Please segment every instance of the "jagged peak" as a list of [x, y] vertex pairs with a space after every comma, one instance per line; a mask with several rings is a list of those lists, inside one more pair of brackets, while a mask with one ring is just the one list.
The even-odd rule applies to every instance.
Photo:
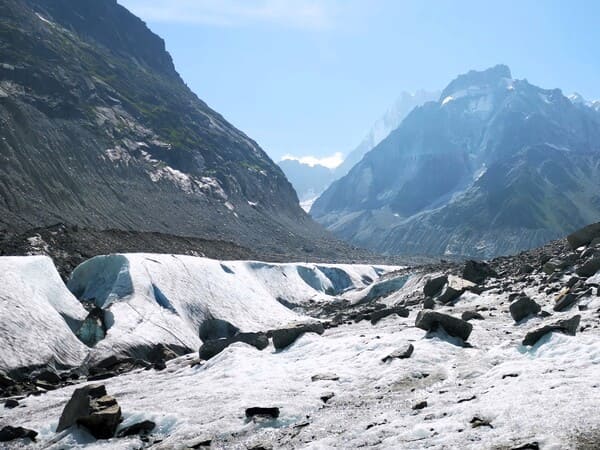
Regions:
[[504, 79], [512, 79], [510, 68], [503, 63], [482, 71], [472, 70], [464, 74], [460, 75], [449, 84], [441, 94], [440, 101], [450, 96], [455, 92], [472, 87], [481, 87], [494, 86]]

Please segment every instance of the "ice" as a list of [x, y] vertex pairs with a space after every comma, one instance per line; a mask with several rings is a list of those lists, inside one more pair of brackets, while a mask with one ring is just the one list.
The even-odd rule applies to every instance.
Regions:
[[0, 370], [8, 373], [24, 368], [40, 366], [48, 364], [63, 367], [79, 365], [86, 356], [86, 348], [73, 334], [70, 326], [74, 328], [86, 317], [86, 311], [72, 294], [67, 290], [50, 258], [43, 256], [31, 256], [27, 257], [0, 257]]
[[68, 283], [69, 289], [82, 301], [91, 301], [109, 311], [108, 331], [106, 337], [91, 350], [92, 360], [101, 359], [111, 354], [135, 354], [158, 343], [196, 350], [201, 343], [198, 334], [199, 325], [208, 318], [217, 318], [229, 321], [243, 331], [264, 331], [294, 323], [314, 320], [291, 311], [285, 305], [302, 305], [312, 301], [330, 301], [332, 297], [350, 289], [364, 288], [367, 278], [373, 280], [390, 268], [354, 265], [322, 265], [295, 263], [275, 264], [252, 261], [221, 261], [189, 256], [146, 254], [118, 254], [92, 258], [75, 269]]

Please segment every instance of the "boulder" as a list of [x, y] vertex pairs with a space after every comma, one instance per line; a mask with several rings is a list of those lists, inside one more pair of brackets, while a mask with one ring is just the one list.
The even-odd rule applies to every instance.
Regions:
[[382, 359], [384, 363], [392, 360], [393, 359], [403, 359], [410, 358], [414, 351], [414, 347], [412, 344], [408, 344], [401, 348], [396, 350]]
[[406, 307], [397, 306], [396, 307], [380, 309], [371, 313], [369, 317], [372, 325], [374, 325], [384, 318], [395, 314], [401, 317], [405, 318], [409, 316], [409, 311]]
[[6, 375], [1, 372], [0, 373], [0, 389], [3, 389], [11, 387], [16, 383], [15, 381]]
[[220, 319], [207, 319], [200, 325], [199, 334], [200, 339], [204, 342], [211, 340], [226, 338], [230, 338], [236, 335], [240, 330], [228, 321]]
[[510, 313], [512, 317], [515, 322], [519, 322], [529, 316], [539, 313], [541, 309], [540, 305], [526, 295], [522, 295], [516, 300], [511, 303], [509, 307]]
[[462, 273], [462, 278], [477, 284], [481, 284], [488, 278], [497, 278], [498, 274], [486, 263], [481, 261], [469, 260], [465, 262]]
[[245, 410], [245, 414], [247, 418], [251, 418], [257, 416], [276, 418], [280, 416], [280, 411], [278, 407], [252, 407]]
[[530, 274], [535, 270], [533, 266], [531, 264], [525, 263], [526, 264], [522, 264], [519, 269], [518, 272], [519, 275], [525, 275]]
[[576, 249], [579, 247], [590, 244], [593, 240], [600, 237], [600, 223], [594, 223], [578, 230], [571, 234], [567, 236], [567, 240], [569, 244], [572, 249]]
[[274, 347], [279, 350], [286, 348], [297, 340], [302, 334], [309, 332], [316, 333], [320, 335], [324, 333], [324, 326], [320, 323], [312, 323], [308, 324], [304, 324], [286, 328], [270, 331], [272, 338]]
[[475, 286], [474, 283], [456, 276], [449, 276], [448, 281], [441, 293], [437, 298], [440, 303], [445, 304], [451, 303], [457, 299], [468, 289]]
[[246, 333], [239, 333], [232, 337], [212, 340], [203, 343], [199, 350], [199, 357], [204, 360], [208, 360], [221, 352], [226, 348], [234, 343], [241, 342], [261, 350], [265, 349], [268, 345], [268, 338], [266, 334], [261, 332], [248, 332]]
[[426, 331], [434, 331], [441, 327], [450, 335], [461, 339], [465, 341], [467, 340], [472, 330], [472, 325], [468, 322], [449, 315], [433, 311], [423, 310], [418, 313], [416, 320], [415, 326]]
[[71, 398], [66, 405], [61, 415], [56, 431], [60, 432], [76, 424], [85, 427], [97, 439], [108, 439], [113, 437], [121, 419], [121, 410], [115, 398], [106, 394], [106, 388], [102, 385], [89, 385], [75, 390]]
[[19, 406], [19, 402], [17, 400], [13, 399], [6, 399], [4, 403], [4, 407], [8, 409], [12, 409], [18, 406]]
[[573, 336], [575, 336], [581, 317], [580, 315], [576, 315], [568, 319], [561, 320], [552, 324], [545, 325], [527, 333], [522, 343], [524, 346], [533, 346], [544, 336], [548, 333], [553, 332], [558, 332]]
[[546, 262], [542, 267], [542, 271], [548, 275], [553, 275], [554, 273], [562, 270], [568, 266], [568, 262], [554, 258]]
[[553, 310], [558, 312], [563, 311], [569, 308], [576, 303], [578, 299], [576, 295], [573, 294], [569, 288], [565, 288], [561, 290], [557, 296]]
[[136, 423], [122, 429], [117, 433], [117, 437], [124, 437], [136, 435], [146, 435], [150, 433], [156, 426], [155, 422], [148, 420], [144, 420], [144, 421]]
[[44, 370], [36, 375], [35, 380], [36, 378], [36, 382], [38, 381], [42, 381], [51, 385], [56, 386], [60, 384], [61, 380], [59, 376], [54, 372], [49, 370]]
[[600, 256], [596, 256], [590, 258], [583, 264], [576, 269], [576, 273], [581, 277], [587, 278], [591, 277], [597, 273], [600, 269]]
[[474, 320], [484, 320], [485, 318], [479, 313], [475, 311], [466, 311], [462, 313], [461, 318], [461, 319], [465, 321]]
[[423, 290], [423, 294], [427, 297], [432, 297], [439, 293], [444, 286], [448, 282], [448, 278], [446, 275], [437, 276], [426, 280]]
[[434, 309], [435, 305], [434, 299], [430, 297], [426, 297], [423, 302], [423, 309]]
[[36, 431], [20, 427], [4, 426], [0, 431], [0, 442], [7, 442], [12, 441], [18, 439], [29, 439], [35, 441], [38, 434]]
[[326, 403], [335, 396], [335, 393], [331, 392], [327, 392], [322, 394], [321, 393], [320, 399], [324, 402], [322, 403]]

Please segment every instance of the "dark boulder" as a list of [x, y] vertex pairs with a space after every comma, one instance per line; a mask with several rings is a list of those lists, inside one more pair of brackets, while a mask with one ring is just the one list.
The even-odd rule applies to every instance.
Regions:
[[542, 337], [551, 332], [558, 332], [569, 335], [575, 336], [581, 317], [579, 314], [569, 319], [565, 319], [548, 325], [543, 326], [527, 333], [522, 343], [524, 346], [534, 346]]
[[0, 431], [0, 442], [7, 442], [12, 441], [18, 439], [29, 439], [35, 441], [38, 434], [37, 432], [32, 430], [21, 427], [4, 426]]
[[279, 350], [287, 347], [296, 341], [299, 337], [308, 332], [316, 333], [320, 335], [324, 333], [324, 326], [320, 323], [313, 323], [307, 324], [298, 325], [293, 327], [269, 331], [272, 338], [274, 347]]
[[371, 313], [369, 317], [372, 325], [374, 325], [384, 318], [394, 314], [405, 318], [409, 316], [409, 311], [406, 307], [397, 306], [396, 307], [380, 309]]
[[497, 278], [498, 274], [485, 262], [472, 260], [469, 260], [465, 262], [462, 273], [462, 278], [477, 284], [483, 283], [487, 278]]
[[590, 244], [594, 239], [600, 237], [600, 223], [594, 223], [576, 231], [573, 233], [567, 236], [567, 240], [571, 248], [575, 249], [582, 246]]
[[327, 392], [322, 394], [321, 393], [320, 399], [324, 402], [322, 403], [326, 403], [335, 396], [335, 393], [331, 392]]
[[435, 305], [435, 303], [434, 299], [430, 297], [426, 297], [423, 302], [423, 309], [434, 309]]
[[221, 352], [226, 348], [234, 343], [241, 342], [254, 347], [261, 351], [267, 347], [269, 342], [266, 334], [261, 332], [248, 332], [246, 333], [239, 333], [232, 337], [212, 340], [203, 343], [199, 350], [199, 357], [204, 360], [208, 360]]
[[230, 338], [236, 335], [240, 330], [228, 321], [220, 319], [208, 319], [203, 321], [199, 329], [199, 337], [204, 342], [211, 340], [226, 338]]
[[8, 409], [12, 409], [18, 406], [19, 406], [19, 402], [17, 400], [13, 399], [7, 399], [4, 404], [4, 407]]
[[412, 344], [408, 344], [401, 348], [396, 350], [382, 359], [384, 363], [392, 360], [393, 359], [403, 359], [410, 358], [414, 351], [414, 347]]
[[144, 420], [144, 421], [131, 425], [122, 429], [117, 433], [117, 437], [124, 437], [136, 435], [146, 435], [150, 433], [156, 426], [155, 422], [148, 420]]
[[465, 341], [467, 340], [472, 330], [472, 325], [468, 322], [449, 315], [433, 311], [423, 310], [418, 313], [415, 324], [416, 327], [424, 330], [430, 332], [436, 331], [441, 326], [446, 332], [446, 333], [452, 336], [457, 337]]
[[581, 277], [587, 278], [592, 276], [596, 274], [600, 269], [600, 256], [596, 256], [589, 259], [583, 264], [576, 269], [576, 273]]
[[426, 408], [428, 405], [427, 401], [420, 401], [412, 406], [412, 409], [415, 410], [420, 410]]
[[448, 278], [446, 275], [436, 276], [437, 277], [430, 278], [426, 281], [423, 290], [423, 292], [426, 297], [432, 297], [439, 293], [444, 286], [448, 282]]
[[75, 390], [71, 398], [65, 407], [61, 415], [56, 431], [60, 432], [76, 424], [85, 427], [96, 439], [108, 439], [114, 436], [116, 430], [121, 419], [121, 410], [115, 398], [106, 394], [106, 388], [102, 385], [89, 385]]
[[11, 387], [15, 385], [16, 383], [15, 381], [6, 375], [1, 372], [0, 373], [0, 389], [3, 389]]
[[510, 313], [512, 317], [515, 322], [519, 322], [529, 316], [534, 315], [540, 312], [541, 308], [539, 304], [526, 295], [522, 295], [516, 300], [511, 303], [509, 307]]
[[61, 383], [61, 379], [55, 372], [48, 370], [44, 370], [35, 376], [36, 381], [42, 381], [49, 384], [56, 386], [60, 384]]
[[268, 417], [275, 418], [279, 417], [280, 411], [278, 407], [253, 407], [245, 409], [245, 414], [247, 418], [252, 418], [256, 416]]

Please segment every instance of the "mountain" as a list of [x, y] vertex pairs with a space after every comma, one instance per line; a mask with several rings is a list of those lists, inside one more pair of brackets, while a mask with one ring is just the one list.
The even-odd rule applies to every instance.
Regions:
[[359, 145], [347, 155], [342, 164], [334, 169], [329, 169], [320, 165], [311, 165], [288, 159], [280, 161], [279, 165], [298, 193], [301, 206], [308, 211], [318, 196], [335, 180], [347, 174], [350, 169], [361, 160], [363, 156], [380, 142], [399, 125], [409, 112], [417, 106], [439, 97], [439, 92], [431, 92], [420, 90], [415, 93], [403, 92], [393, 105], [373, 126], [367, 135]]
[[524, 80], [514, 80], [508, 67], [500, 65], [484, 71], [472, 71], [457, 78], [443, 91], [438, 101], [427, 103], [411, 112], [397, 129], [370, 152], [343, 178], [335, 182], [313, 205], [311, 214], [339, 236], [359, 245], [391, 254], [467, 255], [486, 258], [532, 248], [598, 219], [600, 215], [600, 113], [582, 102], [568, 100], [559, 89], [548, 90], [537, 87]]
[[420, 106], [429, 101], [437, 99], [440, 95], [440, 91], [431, 91], [419, 90], [415, 93], [403, 92], [393, 105], [386, 112], [372, 127], [361, 143], [353, 150], [349, 153], [342, 164], [336, 168], [335, 173], [336, 179], [346, 175], [351, 169], [355, 165], [361, 160], [363, 156], [378, 144], [400, 125], [404, 119], [415, 107]]
[[286, 159], [278, 163], [283, 172], [294, 187], [300, 200], [300, 205], [308, 211], [313, 202], [331, 183], [334, 179], [334, 170], [321, 165], [309, 165], [296, 160]]
[[259, 251], [304, 254], [313, 250], [332, 255], [345, 248], [302, 211], [294, 190], [281, 171], [257, 144], [198, 98], [180, 78], [162, 39], [151, 32], [143, 22], [113, 0], [0, 0], [0, 159], [0, 229], [9, 234], [62, 222], [98, 229], [108, 228], [164, 233], [227, 240]]

